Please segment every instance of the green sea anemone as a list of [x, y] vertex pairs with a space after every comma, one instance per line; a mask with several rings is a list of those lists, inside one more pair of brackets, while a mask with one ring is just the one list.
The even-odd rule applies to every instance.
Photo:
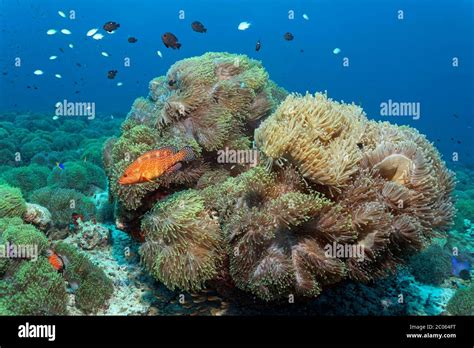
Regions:
[[142, 259], [145, 265], [152, 275], [171, 289], [178, 288], [190, 291], [201, 289], [207, 281], [217, 276], [222, 256], [222, 244], [219, 225], [215, 220], [210, 217], [204, 206], [204, 201], [196, 191], [188, 190], [176, 194], [157, 204], [143, 219], [142, 228], [145, 234], [145, 242], [141, 248]]
[[36, 246], [39, 254], [43, 253], [47, 248], [49, 243], [45, 235], [40, 231], [36, 229], [33, 225], [22, 223], [18, 223], [18, 220], [14, 219], [0, 219], [0, 231], [2, 224], [7, 224], [7, 227], [3, 230], [2, 237], [3, 241], [11, 244], [20, 245], [31, 245]]
[[470, 285], [469, 287], [457, 290], [453, 297], [449, 301], [447, 305], [447, 310], [450, 314], [458, 316], [470, 316], [474, 315], [474, 285]]
[[21, 217], [26, 211], [26, 203], [19, 188], [15, 188], [7, 185], [0, 185], [0, 198], [1, 196], [0, 205], [0, 218], [9, 217]]
[[41, 257], [35, 262], [23, 261], [15, 273], [10, 279], [0, 279], [0, 313], [7, 315], [65, 315], [67, 311], [67, 294], [64, 281], [60, 274], [51, 266], [45, 257]]
[[54, 246], [54, 250], [68, 260], [68, 266], [65, 270], [64, 277], [71, 283], [78, 283], [78, 288], [76, 294], [76, 303], [79, 309], [88, 314], [92, 314], [103, 308], [107, 305], [107, 301], [111, 298], [114, 290], [112, 282], [103, 271], [91, 262], [88, 256], [73, 246], [64, 242], [59, 242]]
[[426, 284], [439, 285], [451, 275], [452, 267], [449, 255], [442, 247], [437, 244], [434, 244], [422, 252], [411, 257], [408, 264], [408, 268], [415, 278], [417, 280]]
[[90, 199], [83, 194], [75, 190], [71, 189], [53, 188], [48, 186], [32, 192], [29, 198], [29, 202], [38, 204], [47, 208], [51, 213], [54, 226], [60, 228], [66, 227], [72, 223], [72, 214], [75, 213], [82, 215], [86, 220], [91, 218], [96, 213], [94, 205]]
[[48, 185], [53, 187], [57, 187], [67, 189], [74, 189], [78, 191], [83, 192], [87, 189], [87, 185], [88, 181], [87, 172], [84, 167], [80, 162], [64, 162], [64, 169], [57, 167], [54, 168], [48, 178]]
[[51, 171], [48, 167], [35, 164], [31, 164], [27, 166], [18, 167], [14, 167], [10, 169], [3, 172], [0, 177], [10, 185], [21, 189], [22, 193], [27, 197], [31, 192], [35, 190], [43, 187], [47, 185], [47, 178]]

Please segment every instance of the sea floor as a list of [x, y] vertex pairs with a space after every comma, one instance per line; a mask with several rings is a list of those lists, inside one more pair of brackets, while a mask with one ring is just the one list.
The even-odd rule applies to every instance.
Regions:
[[[459, 280], [454, 277], [449, 278], [439, 286], [428, 285], [417, 281], [406, 269], [401, 268], [398, 273], [370, 284], [364, 284], [348, 281], [326, 290], [316, 299], [303, 302], [272, 304], [272, 305], [249, 299], [243, 304], [221, 296], [213, 290], [205, 290], [199, 293], [185, 293], [170, 290], [149, 276], [141, 266], [138, 254], [138, 244], [126, 233], [109, 224], [102, 225], [111, 231], [111, 243], [107, 246], [88, 251], [89, 258], [112, 279], [114, 286], [114, 293], [107, 308], [99, 311], [96, 315], [208, 315], [212, 316], [231, 315], [440, 315], [445, 313], [447, 303], [456, 290], [452, 283]], [[70, 294], [70, 304], [68, 308], [70, 315], [84, 315], [74, 305], [74, 294]], [[65, 241], [73, 244], [77, 243], [74, 236], [70, 236]]]

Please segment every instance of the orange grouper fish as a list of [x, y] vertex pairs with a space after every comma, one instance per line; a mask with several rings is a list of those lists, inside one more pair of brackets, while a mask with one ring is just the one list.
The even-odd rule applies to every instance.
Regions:
[[171, 173], [181, 168], [181, 162], [195, 160], [195, 155], [191, 147], [187, 146], [183, 147], [179, 152], [175, 147], [168, 146], [155, 150], [149, 151], [138, 158], [131, 164], [127, 167], [122, 176], [118, 181], [119, 184], [124, 185], [128, 185], [149, 182], [151, 182], [166, 173]]

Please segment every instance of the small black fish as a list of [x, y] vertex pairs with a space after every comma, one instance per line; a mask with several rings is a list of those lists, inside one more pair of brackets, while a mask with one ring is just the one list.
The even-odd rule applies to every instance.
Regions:
[[81, 92], [79, 91], [75, 91], [75, 94], [79, 94]]
[[293, 34], [289, 32], [288, 32], [284, 34], [284, 39], [288, 41], [292, 41], [294, 38]]
[[456, 142], [459, 144], [461, 144], [461, 141], [459, 140]]
[[193, 21], [191, 25], [193, 31], [201, 33], [203, 33], [207, 32], [207, 30], [204, 25], [201, 22], [197, 21]]
[[129, 37], [128, 40], [129, 43], [136, 43], [138, 40], [134, 37]]
[[3, 75], [7, 75], [8, 73], [7, 72], [3, 72]]
[[182, 46], [181, 45], [178, 41], [178, 38], [173, 34], [169, 32], [167, 32], [162, 35], [162, 40], [165, 46], [165, 47], [169, 48], [170, 47], [174, 49], [178, 49]]
[[27, 89], [31, 89], [31, 85], [30, 87], [28, 84]]
[[81, 64], [77, 62], [76, 65], [76, 66], [81, 67], [83, 66]]
[[38, 88], [37, 86], [33, 86], [33, 87], [36, 91]]
[[304, 50], [302, 49], [299, 50], [301, 51], [299, 52], [304, 53]]
[[64, 50], [61, 48], [58, 49], [63, 53], [64, 53]]
[[256, 43], [255, 50], [258, 52], [261, 48], [261, 43], [259, 39]]
[[108, 71], [107, 75], [108, 79], [114, 79], [116, 76], [118, 72], [117, 70], [112, 70]]
[[357, 143], [358, 148], [362, 150], [364, 147], [363, 143]]
[[452, 115], [456, 118], [459, 118], [458, 115], [454, 114]]
[[103, 25], [103, 29], [108, 32], [110, 33], [114, 31], [121, 26], [117, 23], [113, 21], [109, 21]]

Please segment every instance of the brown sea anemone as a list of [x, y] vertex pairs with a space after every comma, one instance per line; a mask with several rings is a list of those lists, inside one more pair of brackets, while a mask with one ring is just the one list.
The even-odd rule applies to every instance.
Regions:
[[[211, 284], [237, 288], [266, 301], [284, 299], [292, 295], [315, 297], [326, 287], [346, 279], [369, 281], [385, 276], [393, 271], [411, 255], [429, 245], [433, 237], [442, 235], [450, 225], [454, 212], [451, 195], [455, 181], [436, 149], [426, 138], [413, 128], [368, 120], [360, 106], [331, 100], [326, 94], [290, 95], [275, 109], [286, 93], [271, 82], [260, 63], [243, 56], [220, 53], [209, 53], [203, 56], [182, 60], [172, 66], [166, 77], [152, 80], [149, 99], [137, 100], [129, 117], [122, 126], [122, 135], [108, 143], [105, 151], [111, 190], [119, 205], [119, 221], [134, 231], [140, 226], [145, 239], [141, 252], [143, 262], [151, 274], [171, 289], [196, 290]], [[198, 157], [179, 172], [161, 177], [155, 181], [126, 188], [118, 186], [116, 179], [127, 165], [145, 151], [166, 145], [191, 146]], [[224, 148], [254, 150], [255, 144], [262, 162], [252, 169], [250, 164], [220, 163], [216, 159], [218, 151]], [[253, 145], [253, 129], [260, 122], [255, 134]]]
[[[116, 139], [107, 143], [107, 147], [104, 153], [104, 161], [109, 179], [111, 196], [115, 198], [128, 210], [140, 212], [150, 206], [149, 197], [158, 191], [178, 191], [195, 185], [200, 176], [208, 170], [217, 169], [212, 153], [225, 147], [249, 146], [256, 120], [269, 115], [281, 98], [285, 96], [285, 92], [268, 79], [268, 75], [260, 63], [245, 56], [225, 53], [208, 53], [202, 56], [189, 58], [176, 62], [169, 70], [167, 75], [153, 79], [149, 85], [149, 94], [147, 98], [137, 98], [122, 126], [122, 134]], [[146, 151], [154, 150], [171, 144], [180, 150], [183, 146], [192, 146], [198, 159], [195, 163], [185, 166], [173, 175], [160, 178], [153, 183], [147, 183], [126, 187], [116, 183], [125, 168]], [[246, 168], [240, 165], [237, 169], [241, 171]]]

